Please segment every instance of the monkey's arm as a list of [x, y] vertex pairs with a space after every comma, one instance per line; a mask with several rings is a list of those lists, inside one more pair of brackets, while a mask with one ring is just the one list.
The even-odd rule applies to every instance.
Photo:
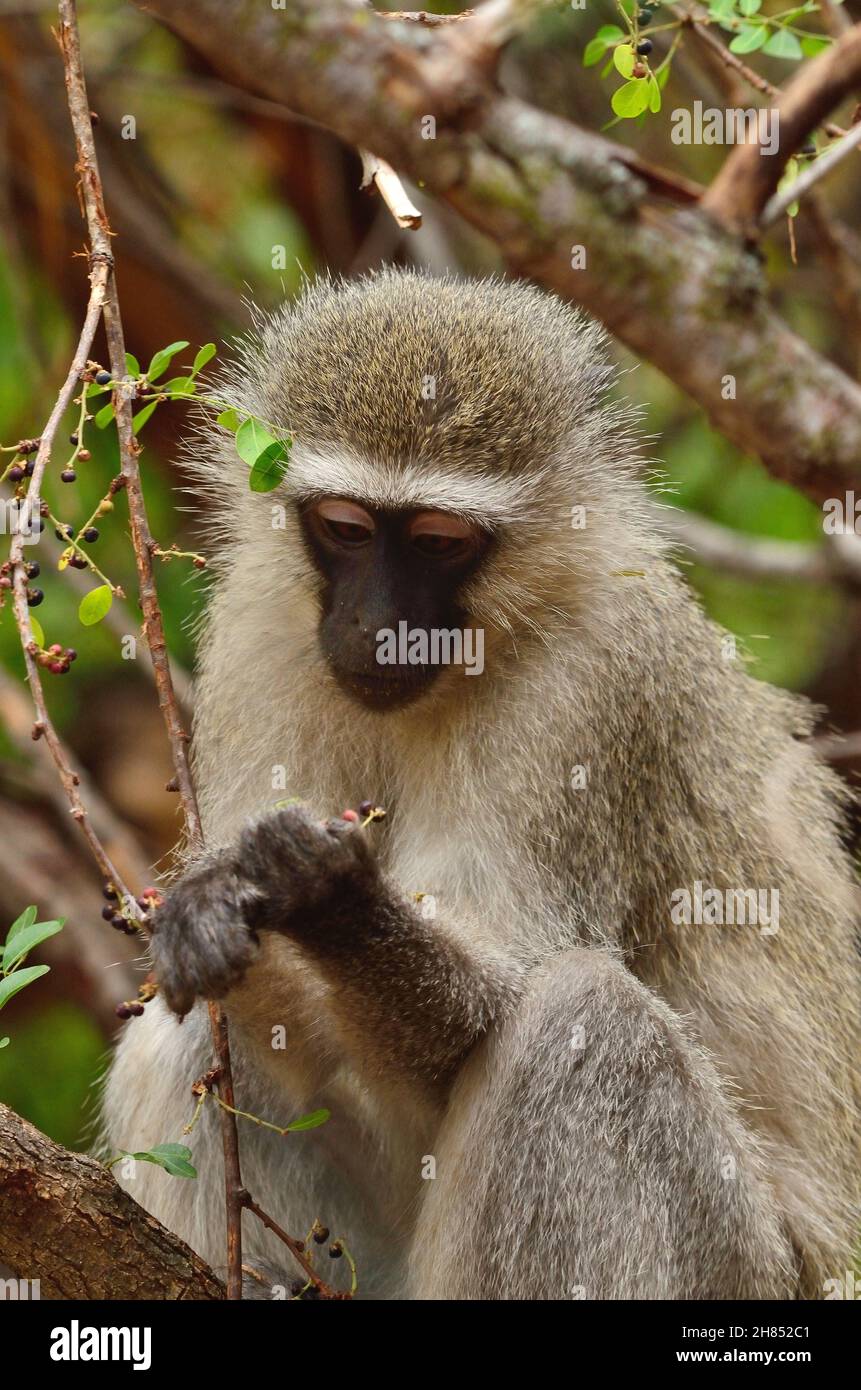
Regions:
[[520, 971], [512, 960], [465, 945], [439, 921], [427, 921], [385, 881], [361, 832], [340, 820], [322, 826], [301, 809], [295, 806], [263, 817], [245, 829], [236, 848], [196, 867], [177, 885], [155, 917], [152, 950], [162, 995], [174, 1012], [186, 1013], [197, 996], [221, 997], [241, 979], [253, 959], [260, 929], [281, 933], [300, 945], [332, 987], [331, 1001], [335, 1019], [349, 1046], [374, 1071], [445, 1084], [475, 1042], [517, 997]]

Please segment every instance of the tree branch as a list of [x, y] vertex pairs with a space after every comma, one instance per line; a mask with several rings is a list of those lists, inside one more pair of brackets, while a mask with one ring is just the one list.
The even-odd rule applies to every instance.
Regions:
[[[374, 149], [405, 175], [443, 199], [497, 243], [509, 266], [584, 306], [632, 349], [654, 363], [705, 409], [713, 425], [742, 449], [759, 455], [773, 473], [821, 500], [858, 479], [861, 456], [861, 388], [793, 333], [769, 305], [761, 265], [743, 247], [694, 211], [667, 213], [651, 203], [649, 176], [621, 147], [497, 92], [480, 71], [466, 87], [448, 90], [438, 44], [450, 35], [467, 36], [471, 20], [430, 30], [419, 24], [378, 20], [334, 0], [292, 0], [286, 12], [248, 3], [226, 7], [217, 0], [201, 0], [191, 9], [181, 0], [135, 0], [183, 36], [240, 87], [280, 101], [287, 92], [292, 108], [323, 123], [355, 146]], [[432, 113], [436, 121], [436, 139], [422, 139], [421, 118]], [[585, 268], [572, 270], [573, 246], [585, 248]], [[727, 376], [735, 381], [735, 395], [725, 389]]]
[[822, 123], [826, 115], [861, 84], [861, 23], [854, 26], [832, 47], [815, 59], [804, 65], [776, 102], [778, 149], [768, 156], [757, 142], [739, 145], [732, 150], [702, 201], [702, 208], [728, 229], [751, 236], [755, 235], [760, 214], [777, 187], [788, 159], [803, 143], [808, 134]]
[[225, 1289], [206, 1264], [179, 1239], [163, 1227], [120, 1188], [106, 1167], [91, 1158], [63, 1149], [5, 1106], [0, 1105], [0, 1260], [20, 1278], [39, 1279], [41, 1296], [51, 1299], [141, 1300], [223, 1300]]

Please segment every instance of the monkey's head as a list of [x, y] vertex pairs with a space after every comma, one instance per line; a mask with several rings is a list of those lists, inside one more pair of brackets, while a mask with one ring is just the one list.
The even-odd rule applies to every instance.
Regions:
[[468, 668], [503, 659], [521, 643], [544, 639], [553, 625], [575, 623], [611, 573], [633, 562], [641, 494], [634, 483], [636, 430], [630, 407], [608, 407], [603, 400], [611, 377], [601, 330], [559, 301], [521, 283], [457, 281], [390, 269], [355, 282], [318, 281], [294, 303], [258, 320], [255, 333], [241, 344], [238, 366], [216, 384], [217, 395], [294, 439], [290, 463], [278, 491], [260, 496], [249, 491], [246, 472], [222, 436], [216, 487], [222, 509], [229, 498], [233, 564], [254, 544], [267, 586], [288, 589], [293, 623], [305, 621], [332, 677], [349, 696], [373, 709], [399, 708], [433, 688], [477, 686], [464, 678]]

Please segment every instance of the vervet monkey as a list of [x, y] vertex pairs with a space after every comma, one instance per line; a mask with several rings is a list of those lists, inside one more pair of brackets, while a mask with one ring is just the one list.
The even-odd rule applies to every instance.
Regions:
[[[817, 1298], [849, 1265], [856, 1219], [858, 1012], [853, 873], [838, 840], [846, 793], [810, 749], [811, 711], [801, 699], [750, 678], [667, 560], [642, 483], [636, 411], [607, 403], [603, 334], [567, 306], [521, 283], [455, 281], [390, 270], [357, 282], [318, 284], [257, 326], [217, 393], [295, 439], [289, 468], [276, 493], [254, 494], [227, 430], [204, 423], [191, 453], [216, 518], [216, 582], [200, 644], [194, 755], [208, 853], [168, 890], [151, 943], [161, 996], [125, 1030], [106, 1092], [110, 1142], [129, 1150], [178, 1137], [194, 1106], [189, 1087], [212, 1063], [204, 999], [223, 998], [230, 1025], [239, 1106], [280, 1126], [318, 1106], [332, 1110], [327, 1125], [285, 1137], [240, 1120], [243, 1180], [255, 1199], [295, 1235], [318, 1219], [349, 1243], [366, 1297], [423, 1299]], [[223, 1175], [216, 1105], [208, 1105], [189, 1139], [199, 1179], [183, 1182], [142, 1163], [130, 1191], [215, 1266], [224, 1267]], [[484, 633], [484, 672], [472, 680], [458, 664], [378, 664], [379, 633], [464, 627]], [[678, 902], [700, 891], [742, 908], [727, 924], [678, 920]], [[294, 1270], [278, 1241], [247, 1216], [244, 1259]], [[388, 818], [363, 830], [337, 816], [369, 797]], [[751, 923], [752, 904], [766, 892], [772, 908]]]

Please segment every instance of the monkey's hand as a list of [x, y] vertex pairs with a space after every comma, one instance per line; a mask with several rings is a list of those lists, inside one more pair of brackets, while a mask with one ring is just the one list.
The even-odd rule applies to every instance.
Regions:
[[219, 999], [241, 979], [257, 952], [256, 932], [250, 926], [250, 912], [257, 894], [251, 883], [239, 872], [236, 852], [224, 851], [198, 862], [170, 889], [164, 902], [154, 913], [150, 949], [160, 993], [168, 1007], [179, 1015], [187, 1014], [197, 997]]
[[151, 950], [159, 990], [168, 1007], [180, 1015], [187, 1013], [197, 997], [220, 999], [241, 980], [257, 953], [259, 929], [268, 929], [296, 937], [325, 923], [332, 928], [374, 890], [378, 872], [363, 836], [348, 822], [339, 819], [322, 826], [303, 808], [296, 806], [269, 813], [247, 825], [236, 848], [211, 855], [191, 868], [170, 891], [154, 917]]

